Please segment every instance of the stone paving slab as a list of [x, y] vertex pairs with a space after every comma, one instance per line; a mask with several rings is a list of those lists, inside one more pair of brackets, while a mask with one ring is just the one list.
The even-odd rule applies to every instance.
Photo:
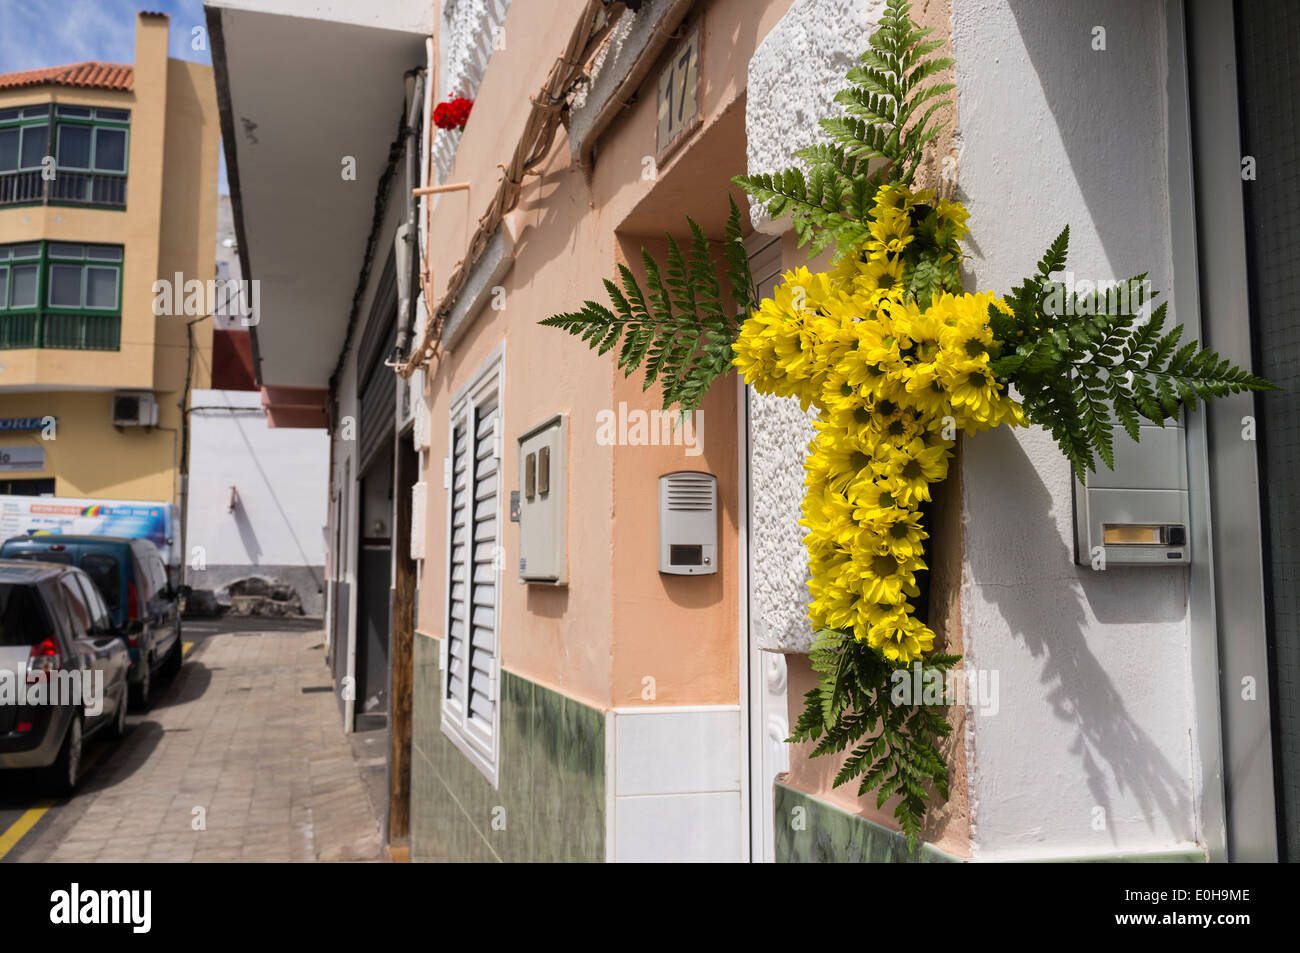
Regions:
[[[303, 693], [303, 689], [331, 683], [322, 652], [323, 631], [218, 634], [205, 640], [158, 703], [133, 726], [123, 744], [106, 746], [87, 791], [78, 797], [85, 809], [71, 826], [45, 835], [58, 838], [42, 859], [54, 862], [139, 861], [191, 862], [382, 861], [381, 833], [350, 742], [344, 732], [334, 691]], [[195, 830], [196, 808], [203, 808], [204, 829]]]

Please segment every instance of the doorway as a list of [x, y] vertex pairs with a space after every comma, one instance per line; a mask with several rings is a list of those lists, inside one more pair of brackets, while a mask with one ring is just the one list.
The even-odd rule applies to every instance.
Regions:
[[[740, 469], [742, 509], [744, 518], [745, 560], [742, 582], [742, 616], [744, 685], [749, 758], [750, 857], [753, 862], [775, 862], [774, 814], [775, 778], [790, 767], [787, 739], [790, 733], [787, 692], [787, 668], [785, 654], [762, 649], [762, 611], [753, 596], [758, 575], [764, 571], [759, 550], [750, 544], [754, 511], [750, 488], [762, 485], [767, 478], [756, 466], [752, 428], [750, 388], [738, 377], [737, 385], [740, 389]], [[759, 297], [771, 297], [782, 271], [782, 237], [753, 233], [747, 241], [751, 272]]]
[[355, 668], [355, 703], [354, 730], [362, 731], [386, 726], [388, 711], [388, 675], [393, 498], [393, 454], [391, 438], [363, 474], [360, 483], [361, 516], [357, 563], [357, 644]]

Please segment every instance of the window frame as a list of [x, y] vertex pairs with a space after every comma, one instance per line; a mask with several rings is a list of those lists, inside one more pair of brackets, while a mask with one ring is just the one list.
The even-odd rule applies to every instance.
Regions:
[[[17, 130], [17, 149], [14, 169], [0, 169], [0, 177], [40, 171], [44, 157], [53, 157], [55, 171], [87, 177], [85, 190], [93, 190], [93, 176], [128, 179], [130, 164], [131, 130], [131, 110], [126, 108], [88, 105], [52, 101], [5, 108], [0, 114], [8, 112], [17, 114], [0, 118], [0, 131]], [[64, 126], [89, 129], [88, 166], [65, 165], [59, 158], [60, 133]], [[6, 206], [47, 205], [100, 208], [117, 211], [125, 210], [125, 197], [120, 205], [113, 202], [97, 202], [71, 196], [55, 197], [46, 189], [41, 195], [21, 202], [6, 203]], [[100, 131], [122, 132], [122, 164], [120, 168], [100, 168]], [[30, 130], [44, 128], [44, 141], [40, 159], [36, 164], [23, 164], [24, 147]], [[67, 115], [64, 110], [82, 110], [88, 115]]]
[[[0, 175], [21, 173], [40, 170], [42, 166], [39, 159], [35, 165], [23, 165], [24, 146], [29, 130], [44, 126], [45, 134], [45, 144], [41, 154], [41, 159], [51, 154], [50, 150], [53, 124], [53, 112], [51, 103], [36, 103], [7, 108], [5, 111], [14, 111], [19, 115], [0, 119], [0, 130], [18, 130], [18, 144], [14, 169], [0, 169]], [[34, 110], [42, 110], [31, 115], [26, 114]]]
[[[99, 243], [38, 241], [1, 244], [0, 249], [7, 253], [0, 257], [0, 270], [5, 276], [5, 295], [0, 300], [0, 314], [50, 313], [121, 317], [123, 292], [124, 246]], [[51, 299], [53, 266], [74, 264], [80, 266], [80, 291], [79, 304], [75, 306], [53, 304]], [[91, 267], [115, 272], [115, 289], [114, 304], [110, 307], [86, 305], [89, 279], [88, 272]], [[30, 305], [9, 305], [9, 299], [14, 292], [13, 269], [17, 266], [29, 267], [36, 265], [36, 300]], [[108, 248], [118, 251], [117, 259], [90, 258], [86, 250], [91, 248]], [[53, 254], [51, 250], [55, 245], [79, 247], [82, 251], [81, 257]], [[37, 255], [20, 258], [13, 257], [12, 248], [36, 246]]]
[[79, 567], [99, 590], [99, 581], [96, 574], [85, 568], [85, 564], [90, 561], [97, 566], [101, 564], [111, 568], [111, 576], [105, 581], [116, 583], [115, 590], [111, 602], [101, 590], [100, 594], [105, 603], [110, 615], [116, 610], [121, 601], [122, 577], [122, 568], [119, 560], [111, 554], [96, 552], [83, 554]]
[[[26, 313], [40, 310], [42, 268], [42, 242], [7, 243], [0, 246], [5, 253], [0, 259], [0, 270], [4, 275], [4, 293], [0, 298], [0, 314], [15, 313]], [[31, 305], [15, 306], [10, 307], [7, 302], [14, 289], [13, 272], [14, 267], [29, 267], [36, 266], [36, 297]], [[35, 245], [37, 251], [35, 256], [13, 257], [13, 249]]]
[[80, 585], [74, 572], [61, 573], [58, 579], [58, 590], [64, 601], [67, 617], [71, 627], [69, 631], [73, 641], [89, 638], [93, 625], [93, 614], [91, 608], [85, 604], [85, 596], [80, 590]]
[[[92, 108], [92, 117], [76, 117], [59, 115], [59, 107], [86, 108], [64, 103], [58, 104], [49, 119], [50, 127], [47, 147], [51, 149], [47, 154], [55, 157], [55, 170], [85, 174], [126, 176], [129, 170], [130, 154], [130, 121], [129, 110], [126, 120], [105, 119], [100, 117], [100, 109]], [[63, 126], [86, 128], [90, 129], [89, 156], [89, 165], [85, 167], [65, 165], [58, 160], [59, 136]], [[99, 130], [119, 131], [124, 133], [123, 148], [123, 169], [98, 168]]]
[[91, 615], [91, 623], [88, 631], [92, 637], [112, 635], [112, 628], [111, 617], [95, 582], [83, 571], [78, 567], [79, 572], [69, 574], [75, 578], [83, 593], [83, 602]]
[[[472, 721], [469, 697], [472, 676], [467, 672], [464, 699], [450, 698], [450, 621], [452, 584], [453, 494], [452, 479], [446, 481], [446, 526], [443, 617], [444, 630], [440, 642], [440, 729], [496, 789], [499, 785], [501, 718], [501, 660], [502, 542], [505, 411], [505, 345], [503, 341], [456, 393], [449, 405], [447, 435], [447, 459], [450, 472], [456, 426], [464, 421], [471, 427], [476, 419], [475, 411], [495, 395], [497, 413], [493, 436], [497, 483], [495, 495], [495, 557], [492, 562], [494, 595], [493, 618], [493, 646], [490, 679], [491, 723], [486, 732]], [[471, 479], [466, 557], [466, 629], [464, 639], [466, 669], [472, 644], [473, 524], [473, 483]], [[478, 445], [477, 438], [471, 434], [470, 454], [473, 460]]]

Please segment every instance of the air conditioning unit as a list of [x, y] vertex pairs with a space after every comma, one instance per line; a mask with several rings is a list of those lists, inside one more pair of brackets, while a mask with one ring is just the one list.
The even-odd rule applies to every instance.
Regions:
[[118, 427], [152, 427], [158, 424], [158, 406], [154, 393], [147, 391], [120, 391], [113, 394], [112, 405], [112, 424]]

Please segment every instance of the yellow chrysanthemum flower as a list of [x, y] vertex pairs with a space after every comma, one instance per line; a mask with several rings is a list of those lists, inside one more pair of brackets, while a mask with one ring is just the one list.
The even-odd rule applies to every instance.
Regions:
[[875, 467], [877, 475], [893, 482], [893, 496], [901, 506], [910, 506], [920, 500], [931, 501], [929, 485], [946, 479], [948, 451], [942, 446], [928, 446], [919, 438], [900, 448], [889, 447], [885, 462]]
[[906, 596], [916, 597], [920, 592], [915, 583], [914, 571], [926, 567], [919, 558], [901, 559], [887, 550], [880, 552], [855, 553], [852, 563], [844, 569], [845, 573], [855, 573], [862, 598], [867, 602], [876, 603], [882, 602], [899, 603]]
[[885, 658], [903, 665], [909, 664], [932, 650], [935, 636], [932, 630], [908, 613], [902, 611], [891, 614], [885, 619], [870, 627], [865, 634], [866, 641], [873, 648], [878, 650]]
[[[914, 240], [913, 216], [931, 213], [960, 237], [966, 233], [966, 210], [958, 203], [935, 199], [935, 193], [886, 184], [877, 191], [865, 243], [828, 272], [814, 273], [804, 267], [787, 272], [778, 287], [746, 318], [734, 347], [736, 367], [759, 393], [798, 397], [803, 408], [817, 407], [816, 435], [808, 449], [802, 519], [810, 572], [808, 616], [814, 627], [847, 630], [895, 663], [906, 664], [933, 650], [934, 633], [915, 618], [910, 600], [919, 595], [914, 573], [925, 568], [920, 504], [931, 499], [930, 485], [945, 479], [958, 428], [971, 433], [1001, 424], [1025, 425], [1024, 411], [992, 373], [990, 363], [995, 344], [987, 315], [991, 306], [1007, 312], [1007, 303], [993, 294], [939, 294], [925, 310], [905, 298], [904, 267]], [[955, 253], [948, 245], [939, 251], [946, 261]]]
[[901, 254], [905, 247], [913, 241], [910, 218], [906, 212], [899, 210], [884, 209], [877, 207], [877, 217], [867, 226], [871, 238], [866, 245], [870, 260], [877, 261]]

